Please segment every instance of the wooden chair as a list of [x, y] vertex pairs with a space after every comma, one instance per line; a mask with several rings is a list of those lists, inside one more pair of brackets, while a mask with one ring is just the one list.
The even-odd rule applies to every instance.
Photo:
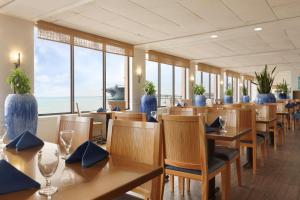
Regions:
[[[286, 132], [288, 127], [287, 126], [288, 120], [286, 115], [279, 115], [281, 116], [277, 116], [277, 128], [278, 134], [283, 144], [284, 142], [285, 144], [285, 138]], [[277, 108], [277, 112], [286, 113], [288, 113], [288, 111], [285, 107], [285, 103], [276, 103]]]
[[169, 114], [174, 115], [185, 115], [189, 116], [194, 115], [194, 111], [193, 107], [170, 107], [169, 112]]
[[266, 156], [267, 148], [266, 138], [261, 137], [257, 135], [256, 112], [256, 107], [252, 105], [244, 106], [247, 108], [251, 109], [251, 114], [247, 115], [249, 116], [247, 120], [244, 121], [250, 123], [251, 129], [251, 133], [248, 134], [242, 137], [240, 141], [240, 145], [243, 149], [243, 147], [252, 148], [253, 172], [254, 176], [256, 174], [257, 168], [257, 150], [259, 146], [261, 147], [262, 159], [262, 163], [263, 163]]
[[184, 107], [189, 106], [193, 106], [192, 103], [192, 99], [182, 99], [181, 102], [186, 106]]
[[146, 122], [147, 120], [146, 113], [142, 113], [128, 112], [113, 112], [112, 115], [112, 119], [115, 120], [120, 120], [137, 121], [141, 121]]
[[[161, 165], [161, 151], [160, 146], [161, 142], [160, 125], [159, 123], [143, 122], [134, 121], [116, 120], [109, 120], [109, 125], [108, 132], [107, 149], [111, 156], [117, 156], [134, 162], [143, 163], [151, 165]], [[152, 200], [160, 199], [161, 191], [157, 191], [155, 186], [160, 185], [161, 177], [155, 179], [142, 185], [134, 190], [133, 191], [138, 193], [142, 195], [147, 199], [154, 199]]]
[[57, 126], [58, 144], [61, 145], [60, 136], [60, 131], [65, 130], [74, 130], [74, 134], [72, 138], [71, 152], [72, 151], [74, 150], [84, 142], [92, 139], [93, 119], [90, 117], [80, 117], [73, 115], [67, 115], [63, 116], [63, 115], [58, 117]]
[[222, 185], [222, 199], [229, 199], [226, 188], [226, 179], [228, 178], [226, 173], [225, 162], [220, 159], [214, 157], [210, 158], [210, 162], [208, 162], [207, 151], [207, 145], [206, 136], [204, 130], [204, 121], [203, 117], [197, 116], [162, 115], [162, 119], [163, 147], [164, 173], [180, 177], [181, 183], [184, 178], [197, 180], [201, 181], [201, 200], [208, 200], [208, 184], [210, 179], [214, 178], [217, 174], [221, 173]]
[[119, 108], [120, 106], [121, 111], [127, 110], [126, 109], [126, 102], [124, 101], [118, 101], [108, 100], [108, 105], [112, 106], [111, 107], [111, 109], [113, 109], [118, 106]]

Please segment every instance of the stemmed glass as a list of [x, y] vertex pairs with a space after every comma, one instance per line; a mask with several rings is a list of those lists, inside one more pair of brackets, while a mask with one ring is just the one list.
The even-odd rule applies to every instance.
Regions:
[[156, 119], [157, 112], [155, 111], [151, 111], [150, 114], [152, 118]]
[[50, 178], [54, 175], [57, 169], [59, 161], [59, 154], [57, 149], [44, 149], [38, 153], [38, 167], [41, 174], [45, 177], [46, 181], [46, 186], [42, 188], [39, 190], [39, 194], [44, 195], [51, 199], [51, 195], [52, 195], [57, 192], [58, 188], [54, 186], [51, 186], [51, 182]]
[[63, 145], [65, 149], [66, 154], [61, 158], [63, 159], [67, 159], [67, 158], [70, 153], [70, 148], [72, 144], [72, 140], [74, 132], [74, 130], [64, 130], [60, 131], [60, 140]]
[[6, 126], [5, 125], [1, 125], [0, 128], [0, 151], [3, 151], [4, 146], [5, 148], [4, 139], [6, 136], [7, 131], [6, 130]]
[[225, 117], [221, 116], [219, 116], [219, 120], [221, 127], [221, 131], [222, 133], [226, 133], [227, 131], [225, 129], [226, 125], [226, 121]]

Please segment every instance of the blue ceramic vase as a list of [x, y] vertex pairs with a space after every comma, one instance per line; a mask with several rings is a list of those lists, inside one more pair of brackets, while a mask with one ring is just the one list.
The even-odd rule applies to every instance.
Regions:
[[247, 96], [242, 96], [242, 102], [246, 103], [250, 102], [250, 97], [246, 95]]
[[7, 130], [7, 136], [9, 140], [13, 139], [24, 132], [25, 131], [29, 131], [33, 134], [36, 135], [37, 128], [38, 114], [38, 109], [37, 102], [34, 96], [30, 94], [10, 94], [6, 97], [5, 102], [4, 115], [5, 119], [5, 123]]
[[224, 98], [224, 104], [232, 104], [233, 102], [233, 97], [231, 96], [225, 95]]
[[287, 99], [288, 97], [286, 93], [279, 93], [278, 95], [279, 99]]
[[205, 106], [206, 104], [206, 97], [203, 95], [195, 95], [194, 98], [194, 102], [195, 106]]
[[151, 117], [151, 111], [157, 111], [157, 100], [155, 95], [143, 95], [141, 98], [140, 112], [143, 112], [147, 114], [147, 119], [148, 121]]
[[270, 93], [268, 94], [257, 94], [257, 96], [255, 102], [259, 104], [270, 103], [276, 103], [276, 99], [274, 95], [275, 94]]

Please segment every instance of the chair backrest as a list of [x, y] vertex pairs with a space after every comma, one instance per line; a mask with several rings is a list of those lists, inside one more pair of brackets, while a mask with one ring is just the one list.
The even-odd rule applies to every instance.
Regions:
[[92, 137], [93, 119], [90, 117], [80, 117], [73, 115], [69, 115], [63, 116], [63, 115], [58, 117], [57, 125], [58, 143], [60, 145], [61, 145], [60, 136], [60, 131], [65, 130], [74, 130], [74, 134], [72, 138], [72, 143], [71, 150], [75, 149], [84, 142], [92, 139]]
[[207, 144], [206, 137], [204, 131], [204, 121], [203, 117], [197, 116], [168, 115], [163, 115], [162, 120], [164, 159], [165, 164], [183, 168], [201, 170], [203, 174], [207, 174]]
[[117, 100], [119, 101], [109, 100], [108, 101], [108, 105], [112, 106], [111, 107], [111, 109], [113, 109], [118, 106], [121, 110], [122, 111], [124, 111], [126, 108], [126, 102], [124, 101], [119, 100], [121, 101]]
[[223, 107], [226, 108], [241, 108], [242, 106], [242, 104], [240, 103], [235, 103], [231, 104], [224, 104]]
[[169, 114], [174, 115], [188, 115], [186, 116], [194, 115], [194, 111], [193, 107], [170, 107]]
[[[110, 155], [120, 157], [130, 161], [152, 165], [161, 166], [161, 142], [160, 125], [159, 123], [143, 122], [136, 121], [114, 120], [109, 121], [108, 135], [107, 146], [107, 150], [109, 151]], [[157, 192], [152, 190], [152, 187], [156, 180], [153, 180], [139, 187], [151, 192], [153, 193]]]
[[181, 101], [184, 105], [188, 106], [192, 106], [192, 99], [182, 99]]
[[120, 120], [137, 121], [142, 121], [146, 122], [147, 120], [146, 113], [142, 113], [128, 112], [113, 112], [112, 115], [112, 119], [116, 120]]

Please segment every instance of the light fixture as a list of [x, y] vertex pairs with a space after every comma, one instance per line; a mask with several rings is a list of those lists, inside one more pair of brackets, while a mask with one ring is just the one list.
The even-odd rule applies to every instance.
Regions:
[[262, 31], [264, 29], [261, 27], [258, 27], [254, 28], [254, 31]]
[[192, 88], [194, 85], [194, 79], [195, 79], [193, 75], [191, 75], [190, 78], [191, 84], [192, 82]]
[[220, 82], [220, 85], [223, 85], [224, 83], [222, 79]]
[[142, 72], [141, 68], [139, 66], [136, 71], [136, 75], [138, 76], [138, 83], [140, 83], [141, 82]]
[[209, 37], [216, 39], [214, 38], [219, 38], [217, 37], [219, 36], [214, 34]]
[[21, 53], [19, 52], [13, 52], [10, 54], [10, 58], [11, 62], [15, 65], [15, 69], [16, 68], [20, 67], [21, 61]]

